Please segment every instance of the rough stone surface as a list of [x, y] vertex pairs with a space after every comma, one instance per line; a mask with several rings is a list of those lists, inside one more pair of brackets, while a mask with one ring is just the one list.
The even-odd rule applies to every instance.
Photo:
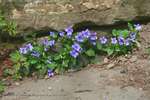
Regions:
[[121, 76], [120, 71], [119, 69], [111, 70], [107, 71], [107, 70], [100, 71], [93, 69], [88, 70], [90, 69], [79, 72], [73, 74], [73, 73], [61, 76], [57, 76], [48, 80], [40, 80], [36, 81], [32, 80], [24, 81], [22, 85], [13, 88], [13, 87], [8, 89], [4, 94], [4, 95], [1, 100], [150, 100], [150, 98], [147, 94], [149, 93], [147, 92], [142, 90], [131, 86], [127, 86], [121, 89], [121, 85], [113, 85], [112, 86], [113, 82], [109, 83], [108, 81], [114, 81], [113, 77], [120, 76]]
[[127, 21], [130, 20], [137, 19], [144, 16], [146, 17], [150, 17], [150, 0], [0, 0], [0, 3], [1, 7], [6, 14], [9, 18], [14, 20], [17, 22], [19, 30], [24, 31], [30, 29], [42, 29], [43, 27], [47, 27], [58, 30], [63, 29], [68, 26], [71, 25], [85, 21], [90, 21], [100, 25], [112, 24], [119, 20]]

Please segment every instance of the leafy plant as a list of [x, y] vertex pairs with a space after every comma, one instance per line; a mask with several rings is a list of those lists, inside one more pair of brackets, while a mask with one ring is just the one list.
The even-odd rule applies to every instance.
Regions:
[[1, 80], [0, 83], [0, 93], [4, 92], [5, 88], [5, 86], [3, 82]]
[[1, 32], [0, 33], [3, 34], [7, 34], [8, 32], [8, 35], [13, 36], [15, 36], [17, 34], [16, 29], [16, 23], [15, 22], [6, 20], [6, 19], [2, 14], [0, 11], [0, 30]]
[[58, 32], [59, 33], [54, 32], [50, 32], [48, 37], [46, 37], [41, 40], [30, 43], [27, 43], [22, 46], [19, 50], [15, 52], [10, 55], [12, 60], [14, 63], [14, 76], [18, 78], [22, 78], [24, 76], [28, 76], [33, 74], [31, 73], [36, 73], [41, 76], [45, 75], [46, 73], [50, 76], [53, 76], [54, 72], [57, 73], [61, 73], [68, 70], [72, 68], [75, 69], [80, 67], [85, 66], [92, 61], [95, 57], [96, 56], [100, 54], [106, 54], [110, 56], [113, 55], [119, 55], [126, 54], [129, 52], [131, 52], [134, 47], [136, 47], [137, 36], [138, 36], [140, 29], [141, 31], [141, 26], [139, 25], [131, 26], [133, 25], [129, 24], [129, 29], [121, 30], [113, 30], [112, 33], [112, 37], [105, 37], [107, 36], [98, 37], [96, 32], [92, 32], [87, 29], [80, 32], [74, 33], [72, 27], [69, 27], [64, 30], [66, 31]]

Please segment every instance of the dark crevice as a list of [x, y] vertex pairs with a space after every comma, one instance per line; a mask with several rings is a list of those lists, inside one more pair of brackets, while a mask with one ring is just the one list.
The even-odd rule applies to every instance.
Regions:
[[[75, 32], [78, 32], [82, 30], [87, 29], [94, 31], [100, 31], [109, 33], [113, 30], [111, 29], [123, 29], [127, 28], [127, 23], [129, 22], [133, 24], [138, 24], [136, 23], [142, 24], [146, 24], [150, 22], [150, 17], [144, 16], [138, 16], [134, 19], [136, 20], [128, 21], [123, 21], [119, 19], [116, 19], [114, 23], [112, 24], [102, 25], [98, 25], [91, 21], [83, 21], [79, 23], [74, 24], [73, 28]], [[38, 38], [46, 36], [48, 36], [50, 31], [58, 32], [57, 30], [47, 27], [43, 27], [42, 30], [37, 30], [32, 28], [28, 28], [28, 29], [22, 31], [28, 32], [29, 30], [29, 33], [25, 34], [20, 34], [14, 37], [7, 37], [8, 39], [3, 39], [5, 40], [2, 42], [6, 42], [6, 41], [7, 40], [7, 42], [12, 42], [11, 43], [14, 41], [16, 41], [16, 40], [25, 42], [25, 38]]]
[[75, 24], [74, 27], [76, 31], [80, 31], [89, 28], [87, 29], [93, 30], [104, 31], [108, 31], [108, 30], [112, 31], [112, 29], [122, 29], [127, 28], [128, 22], [132, 23], [133, 24], [138, 24], [136, 23], [142, 24], [146, 24], [150, 22], [150, 17], [144, 16], [138, 16], [134, 19], [136, 20], [128, 21], [124, 21], [120, 19], [115, 19], [115, 22], [112, 24], [102, 25], [98, 25], [91, 21], [85, 21]]

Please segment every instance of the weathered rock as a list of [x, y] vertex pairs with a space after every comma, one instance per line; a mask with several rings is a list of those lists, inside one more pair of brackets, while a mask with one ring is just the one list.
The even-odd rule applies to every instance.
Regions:
[[71, 25], [82, 22], [86, 21], [93, 22], [96, 24], [100, 25], [113, 24], [117, 21], [120, 20], [125, 21], [134, 20], [143, 17], [150, 17], [150, 0], [0, 0], [1, 7], [6, 14], [9, 18], [14, 20], [17, 22], [19, 31], [24, 31], [32, 29], [40, 30], [44, 27], [46, 27], [58, 30], [63, 29], [68, 26]]

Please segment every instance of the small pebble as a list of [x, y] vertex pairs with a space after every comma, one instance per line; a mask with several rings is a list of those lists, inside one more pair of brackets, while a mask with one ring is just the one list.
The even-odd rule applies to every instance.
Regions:
[[126, 69], [124, 69], [119, 72], [122, 74], [124, 74], [128, 72], [128, 70]]
[[111, 63], [107, 65], [107, 67], [108, 69], [112, 69], [113, 68], [115, 64], [113, 63]]
[[136, 62], [137, 60], [137, 56], [132, 56], [130, 60], [132, 62]]
[[48, 75], [45, 75], [44, 79], [49, 79]]
[[15, 82], [15, 85], [18, 86], [21, 84], [19, 82]]
[[52, 90], [52, 87], [48, 87], [48, 90]]
[[109, 59], [108, 58], [104, 58], [104, 63], [108, 63], [109, 61]]

